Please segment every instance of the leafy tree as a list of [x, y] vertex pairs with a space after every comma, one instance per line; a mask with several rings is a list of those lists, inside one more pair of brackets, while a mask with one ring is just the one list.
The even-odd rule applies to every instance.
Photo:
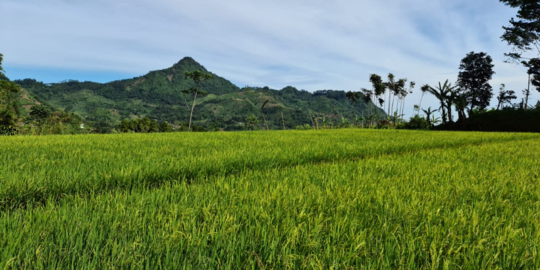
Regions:
[[134, 126], [132, 121], [125, 119], [120, 123], [120, 125], [118, 127], [119, 131], [125, 133], [134, 131]]
[[513, 47], [513, 52], [504, 54], [515, 60], [521, 59], [523, 53], [534, 50], [536, 48], [540, 53], [540, 5], [538, 0], [499, 0], [503, 3], [511, 7], [518, 9], [517, 20], [513, 18], [510, 21], [510, 26], [502, 27], [505, 31], [501, 38], [503, 40]]
[[114, 128], [112, 124], [110, 122], [100, 119], [93, 123], [93, 132], [101, 134], [105, 134], [110, 133], [113, 128]]
[[407, 123], [405, 123], [403, 127], [406, 129], [417, 129], [422, 130], [431, 128], [430, 127], [430, 122], [423, 117], [422, 117], [418, 115], [413, 115]]
[[194, 109], [196, 104], [196, 100], [198, 95], [205, 95], [208, 93], [205, 91], [201, 91], [200, 88], [202, 82], [208, 80], [212, 78], [212, 75], [196, 70], [198, 71], [190, 72], [186, 72], [185, 75], [185, 79], [191, 79], [195, 82], [196, 86], [195, 88], [191, 88], [188, 90], [182, 90], [182, 93], [187, 94], [191, 94], [195, 97], [194, 98], [193, 104], [191, 109], [190, 114], [188, 129], [192, 130], [191, 129], [192, 118]]
[[14, 119], [18, 118], [20, 115], [19, 105], [18, 100], [18, 96], [20, 92], [20, 87], [16, 84], [8, 80], [4, 73], [6, 73], [2, 67], [3, 56], [4, 55], [0, 54], [0, 111], [6, 112], [3, 114], [5, 118], [9, 114]]
[[0, 135], [13, 135], [17, 133], [16, 122], [16, 120], [13, 114], [7, 110], [0, 110]]
[[[502, 27], [505, 31], [501, 38], [513, 47], [513, 52], [504, 54], [512, 60], [518, 61], [526, 58], [522, 56], [524, 53], [535, 50], [540, 54], [540, 5], [538, 0], [499, 0], [503, 3], [511, 7], [518, 9], [517, 20], [513, 18], [510, 21], [510, 25]], [[525, 108], [527, 108], [530, 94], [530, 86], [531, 82], [540, 92], [540, 58], [537, 57], [520, 62], [528, 69], [529, 83], [528, 89], [524, 90], [525, 98]]]
[[19, 104], [18, 100], [20, 92], [20, 87], [12, 82], [4, 80], [0, 80], [0, 110], [7, 110], [13, 113], [18, 116], [20, 115], [19, 108]]
[[[122, 121], [118, 127], [119, 131], [126, 133], [127, 132], [147, 133], [162, 132], [168, 132], [168, 130], [172, 131], [172, 127], [166, 122], [161, 124], [160, 126], [156, 120], [151, 120], [147, 117], [140, 119], [128, 120], [126, 119]], [[167, 124], [168, 128], [165, 126]], [[162, 131], [162, 129], [165, 130], [166, 131]]]
[[257, 117], [253, 114], [252, 114], [245, 119], [246, 123], [246, 128], [249, 128], [250, 130], [259, 123], [259, 121]]
[[533, 86], [535, 86], [536, 90], [540, 92], [540, 59], [536, 58], [534, 58], [525, 63], [525, 65], [528, 69], [528, 74], [532, 75], [531, 76], [531, 80], [530, 81]]
[[528, 88], [524, 91], [525, 97], [525, 108], [529, 107], [528, 106], [528, 102], [530, 94], [530, 85], [532, 84], [536, 89], [536, 90], [540, 92], [540, 59], [538, 58], [534, 58], [527, 61], [522, 61], [522, 63], [527, 69], [528, 77]]
[[137, 132], [146, 133], [148, 133], [150, 129], [151, 124], [151, 120], [147, 117], [145, 117], [141, 119], [138, 119], [136, 129]]
[[355, 92], [349, 91], [346, 93], [346, 97], [353, 105], [357, 105], [359, 100], [360, 100], [361, 96], [360, 92]]
[[159, 132], [172, 132], [173, 130], [172, 126], [168, 123], [166, 122], [162, 122], [159, 127]]
[[515, 91], [511, 90], [506, 90], [504, 84], [501, 84], [498, 96], [497, 97], [498, 102], [497, 109], [498, 111], [501, 107], [501, 104], [503, 107], [505, 103], [511, 103], [512, 100], [517, 98], [515, 94]]
[[44, 105], [36, 105], [32, 107], [29, 114], [33, 120], [38, 121], [36, 122], [41, 123], [45, 121], [50, 116], [52, 112], [51, 112], [50, 108]]
[[5, 71], [2, 66], [3, 56], [0, 52], [0, 80], [3, 80], [8, 81], [8, 79], [5, 75]]
[[489, 83], [495, 73], [493, 70], [492, 58], [484, 52], [476, 53], [471, 51], [460, 63], [458, 79], [457, 84], [462, 91], [461, 95], [467, 97], [471, 112], [476, 106], [483, 110], [488, 106], [493, 95], [491, 86]]
[[159, 132], [159, 126], [158, 122], [154, 119], [155, 120], [151, 120], [148, 131], [150, 133], [154, 133]]
[[2, 66], [3, 58], [3, 54], [0, 53], [0, 72], [4, 73], [6, 71], [4, 71]]

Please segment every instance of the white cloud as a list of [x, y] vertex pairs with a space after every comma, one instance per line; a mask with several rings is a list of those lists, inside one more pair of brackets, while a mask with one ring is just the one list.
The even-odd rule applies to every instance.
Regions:
[[[311, 91], [325, 89], [357, 90], [362, 87], [370, 87], [368, 79], [370, 73], [377, 73], [383, 76], [390, 72], [417, 82], [415, 94], [408, 98], [408, 114], [420, 98], [419, 85], [447, 80], [455, 81], [460, 60], [470, 51], [485, 51], [494, 58], [496, 73], [492, 85], [497, 90], [500, 83], [507, 83], [507, 88], [519, 91], [527, 86], [524, 68], [504, 63], [503, 53], [510, 49], [500, 39], [502, 28], [516, 12], [496, 1], [490, 0], [372, 0], [368, 1], [276, 0], [269, 1], [245, 0], [138, 0], [96, 1], [54, 0], [3, 0], [0, 4], [3, 14], [0, 18], [0, 31], [5, 42], [0, 42], [0, 52], [4, 53], [6, 66], [74, 69], [93, 71], [124, 72], [143, 75], [146, 71], [169, 67], [184, 56], [191, 56], [213, 72], [232, 81], [240, 86], [253, 85], [280, 88], [290, 85]], [[425, 96], [423, 106], [439, 107], [433, 97]], [[536, 91], [532, 98], [537, 99], [539, 95]]]

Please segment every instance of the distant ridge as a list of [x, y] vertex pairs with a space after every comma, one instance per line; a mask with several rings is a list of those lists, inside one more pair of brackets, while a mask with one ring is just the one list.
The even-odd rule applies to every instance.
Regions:
[[[87, 121], [117, 124], [122, 120], [146, 117], [162, 122], [177, 123], [188, 120], [191, 97], [181, 94], [181, 89], [188, 89], [195, 86], [193, 82], [184, 78], [184, 73], [198, 70], [211, 73], [191, 57], [185, 57], [167, 69], [151, 71], [142, 76], [105, 83], [71, 81], [49, 84], [44, 84], [32, 79], [16, 80], [18, 84], [36, 98], [61, 110], [72, 111]], [[245, 118], [252, 113], [261, 118], [260, 108], [265, 101], [270, 100], [265, 109], [269, 126], [274, 129], [282, 129], [281, 111], [283, 113], [286, 126], [290, 128], [299, 125], [312, 123], [312, 117], [323, 117], [329, 122], [341, 122], [343, 117], [351, 122], [354, 115], [367, 115], [370, 108], [369, 104], [361, 104], [353, 107], [345, 96], [345, 92], [328, 90], [311, 93], [289, 86], [277, 91], [266, 87], [246, 87], [241, 89], [224, 78], [212, 73], [212, 79], [203, 83], [202, 88], [210, 94], [197, 100], [193, 121], [200, 126], [218, 126], [226, 130], [242, 130]], [[378, 110], [383, 115], [382, 110]]]

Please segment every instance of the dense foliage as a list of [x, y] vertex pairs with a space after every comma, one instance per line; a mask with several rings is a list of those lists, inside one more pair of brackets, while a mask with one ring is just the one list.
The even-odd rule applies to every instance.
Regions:
[[484, 52], [476, 53], [471, 51], [461, 62], [459, 67], [460, 71], [458, 76], [457, 85], [461, 91], [460, 95], [464, 97], [470, 105], [470, 110], [474, 110], [475, 108], [484, 109], [488, 107], [493, 94], [492, 86], [489, 83], [495, 73], [493, 70], [492, 58]]
[[0, 143], [3, 167], [0, 196], [0, 265], [4, 268], [94, 268], [99, 269], [122, 268], [265, 269], [301, 268], [414, 269], [462, 268], [471, 269], [535, 269], [540, 267], [540, 257], [536, 251], [539, 243], [538, 165], [539, 136], [535, 134], [384, 131], [350, 129], [323, 131], [274, 131], [270, 132], [131, 134], [24, 137], [4, 138]]
[[19, 86], [10, 81], [5, 75], [2, 66], [3, 56], [4, 55], [0, 54], [0, 135], [8, 135], [16, 133], [16, 125], [17, 119], [21, 114], [20, 110], [20, 106], [18, 102], [18, 95], [20, 94], [20, 90]]
[[135, 133], [145, 133], [166, 132], [173, 132], [173, 126], [166, 122], [159, 123], [155, 120], [151, 120], [146, 117], [145, 118], [129, 120], [123, 120], [118, 127], [118, 131], [126, 133], [134, 132]]
[[540, 132], [540, 106], [535, 109], [528, 109], [530, 110], [520, 109], [506, 108], [502, 110], [476, 111], [470, 117], [467, 130], [488, 131], [492, 131], [511, 132], [515, 131], [528, 132]]
[[[527, 68], [527, 72], [529, 76], [529, 86], [526, 90], [525, 96], [525, 108], [527, 108], [530, 91], [530, 83], [540, 92], [540, 59], [538, 56], [540, 53], [540, 3], [536, 0], [499, 0], [502, 2], [518, 10], [517, 19], [513, 18], [510, 21], [510, 26], [502, 27], [505, 31], [501, 38], [513, 47], [513, 52], [505, 54], [512, 60], [519, 61]], [[536, 57], [529, 57], [529, 55], [522, 56], [527, 53], [536, 50], [537, 52]]]
[[515, 59], [521, 59], [523, 53], [534, 50], [535, 48], [540, 51], [540, 6], [537, 0], [500, 0], [501, 2], [518, 10], [517, 19], [513, 18], [510, 21], [510, 26], [502, 27], [505, 31], [501, 38], [514, 48], [514, 52], [507, 54], [507, 55]]

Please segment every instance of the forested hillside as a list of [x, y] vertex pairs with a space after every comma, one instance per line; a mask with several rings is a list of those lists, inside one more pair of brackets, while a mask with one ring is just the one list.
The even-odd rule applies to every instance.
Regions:
[[201, 89], [208, 92], [208, 95], [199, 97], [194, 111], [193, 120], [196, 125], [212, 128], [218, 127], [227, 130], [239, 130], [245, 127], [244, 120], [252, 114], [261, 120], [258, 125], [263, 126], [262, 116], [260, 108], [267, 101], [264, 111], [270, 129], [282, 129], [284, 121], [287, 128], [305, 124], [312, 124], [312, 120], [319, 117], [328, 123], [352, 122], [363, 114], [368, 115], [367, 109], [379, 113], [382, 118], [384, 113], [371, 104], [362, 103], [354, 105], [346, 98], [344, 91], [323, 90], [312, 93], [292, 87], [276, 90], [265, 87], [248, 87], [240, 88], [223, 78], [211, 73], [193, 59], [186, 57], [168, 69], [153, 71], [141, 77], [104, 83], [69, 81], [47, 84], [31, 79], [14, 81], [39, 100], [66, 112], [74, 112], [88, 122], [97, 125], [116, 125], [125, 119], [136, 119], [146, 117], [159, 122], [180, 123], [187, 122], [193, 99], [191, 95], [182, 94], [181, 90], [195, 87], [194, 82], [184, 78], [185, 72], [201, 71], [212, 74], [212, 79], [201, 83]]

